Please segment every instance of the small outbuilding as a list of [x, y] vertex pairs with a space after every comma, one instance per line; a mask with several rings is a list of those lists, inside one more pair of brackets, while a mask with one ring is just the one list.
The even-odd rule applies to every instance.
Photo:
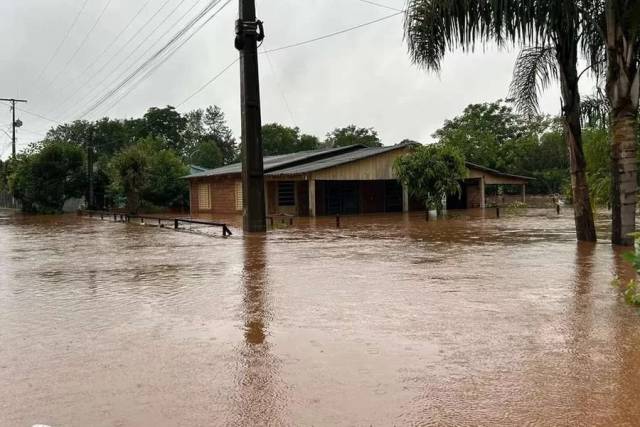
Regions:
[[[414, 149], [412, 144], [401, 144], [392, 146], [371, 148], [360, 145], [309, 151], [277, 156], [264, 157], [264, 166], [267, 214], [272, 215], [285, 214], [299, 216], [401, 212], [424, 209], [421, 203], [411, 200], [406, 189], [399, 183], [393, 169], [394, 160]], [[241, 162], [219, 168], [201, 171], [195, 170], [187, 178], [190, 184], [190, 197], [192, 214], [232, 214], [241, 213], [243, 209]], [[449, 198], [447, 205], [451, 209], [482, 208], [486, 206], [485, 186], [490, 185], [511, 185], [521, 186], [524, 200], [526, 186], [530, 178], [507, 174], [467, 162], [468, 174], [462, 185], [462, 196]]]

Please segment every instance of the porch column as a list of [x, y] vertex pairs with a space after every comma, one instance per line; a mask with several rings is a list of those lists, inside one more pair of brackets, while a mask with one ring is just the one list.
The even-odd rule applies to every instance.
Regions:
[[523, 184], [522, 187], [522, 203], [526, 203], [526, 184]]
[[484, 177], [480, 177], [480, 199], [481, 197], [480, 204], [480, 208], [485, 209], [486, 207], [485, 188], [485, 181]]
[[409, 197], [408, 186], [406, 185], [402, 185], [402, 211], [405, 213], [409, 212]]
[[315, 179], [309, 179], [308, 181], [309, 189], [308, 193], [309, 199], [309, 216], [311, 217], [315, 217], [316, 215], [316, 184]]

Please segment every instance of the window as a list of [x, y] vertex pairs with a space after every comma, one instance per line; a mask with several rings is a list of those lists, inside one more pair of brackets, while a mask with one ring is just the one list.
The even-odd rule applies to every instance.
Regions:
[[278, 206], [295, 206], [295, 183], [291, 181], [287, 182], [278, 182]]
[[199, 210], [211, 210], [210, 185], [209, 184], [198, 184], [198, 206]]
[[242, 181], [236, 181], [235, 184], [235, 210], [238, 211], [242, 211], [243, 209], [243, 192]]

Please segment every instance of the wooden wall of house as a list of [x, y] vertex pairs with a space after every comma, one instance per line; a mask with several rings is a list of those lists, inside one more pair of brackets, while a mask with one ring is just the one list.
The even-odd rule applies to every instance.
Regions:
[[312, 174], [313, 179], [329, 181], [336, 180], [352, 181], [367, 180], [391, 180], [396, 179], [393, 169], [394, 160], [408, 152], [409, 147], [404, 147], [372, 157], [318, 171]]

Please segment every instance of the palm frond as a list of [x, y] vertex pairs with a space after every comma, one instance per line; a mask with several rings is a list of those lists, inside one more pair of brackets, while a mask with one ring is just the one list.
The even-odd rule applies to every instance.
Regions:
[[540, 11], [529, 2], [518, 2], [499, 0], [408, 0], [405, 18], [405, 38], [408, 44], [409, 52], [414, 63], [425, 68], [437, 71], [441, 68], [441, 61], [446, 52], [458, 49], [471, 51], [479, 44], [483, 45], [491, 40], [500, 44], [508, 42], [540, 40], [546, 27], [540, 24], [543, 18], [535, 16]]
[[554, 48], [547, 46], [537, 46], [523, 49], [519, 54], [514, 68], [513, 77], [510, 87], [510, 96], [513, 100], [517, 110], [529, 116], [533, 116], [539, 114], [539, 93], [543, 92], [551, 83], [554, 80], [558, 79], [558, 66]]
[[581, 102], [581, 114], [584, 122], [588, 127], [597, 128], [605, 128], [609, 125], [610, 104], [606, 96], [601, 88], [597, 88], [596, 92], [592, 95], [584, 97]]

